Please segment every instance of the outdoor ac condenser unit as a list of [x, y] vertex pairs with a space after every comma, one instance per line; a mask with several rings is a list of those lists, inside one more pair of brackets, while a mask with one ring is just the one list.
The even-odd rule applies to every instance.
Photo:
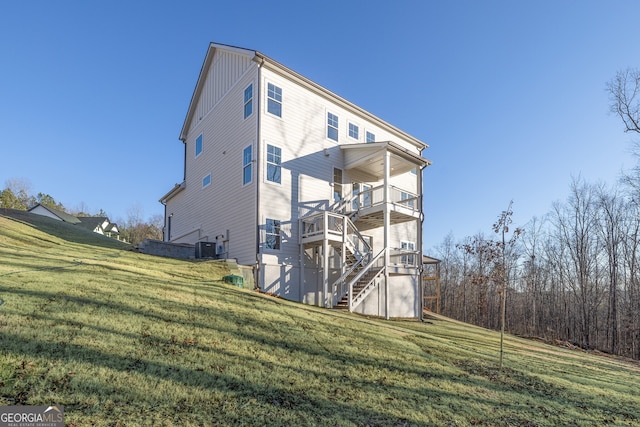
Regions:
[[195, 246], [195, 258], [215, 258], [216, 254], [215, 242], [197, 242]]

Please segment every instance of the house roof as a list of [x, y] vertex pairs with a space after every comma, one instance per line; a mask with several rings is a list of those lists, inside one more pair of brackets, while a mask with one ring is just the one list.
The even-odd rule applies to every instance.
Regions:
[[384, 175], [384, 156], [387, 151], [391, 154], [391, 161], [390, 168], [391, 176], [393, 176], [405, 173], [415, 168], [423, 168], [431, 164], [430, 161], [414, 153], [391, 141], [381, 142], [362, 144], [346, 144], [340, 145], [340, 149], [345, 153], [345, 169], [355, 169], [364, 174], [370, 175], [374, 179], [381, 179]]
[[78, 217], [79, 222], [80, 221], [78, 225], [81, 227], [86, 228], [93, 231], [94, 230], [105, 222], [109, 222], [108, 218], [106, 217]]
[[80, 220], [74, 216], [62, 211], [52, 208], [46, 206], [39, 203], [34, 206], [27, 211], [31, 212], [39, 207], [46, 210], [50, 213], [57, 217], [61, 220], [68, 223], [76, 224], [80, 223]]
[[340, 104], [345, 108], [356, 112], [371, 121], [417, 146], [421, 150], [427, 148], [427, 144], [392, 125], [360, 107], [334, 93], [258, 51], [216, 43], [210, 43], [194, 90], [180, 135], [179, 139], [185, 143], [188, 134], [189, 124], [195, 113], [199, 96], [204, 86], [208, 70], [212, 63], [216, 50], [225, 50], [251, 56], [253, 60], [261, 66], [266, 67], [275, 72], [292, 79], [304, 86], [335, 103]]

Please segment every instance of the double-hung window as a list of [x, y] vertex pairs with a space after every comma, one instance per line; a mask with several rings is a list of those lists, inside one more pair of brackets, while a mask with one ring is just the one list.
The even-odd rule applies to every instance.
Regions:
[[267, 173], [267, 181], [277, 183], [281, 183], [281, 148], [271, 145], [267, 144], [267, 158], [266, 156], [267, 165], [266, 169]]
[[[414, 262], [415, 258], [413, 253], [405, 253], [401, 258], [401, 262], [403, 265], [414, 266]], [[401, 248], [402, 250], [407, 252], [411, 252], [415, 251], [415, 244], [414, 242], [402, 241], [401, 244]]]
[[243, 185], [249, 184], [252, 180], [252, 160], [253, 162], [252, 153], [252, 146], [250, 145], [243, 150]]
[[195, 157], [199, 156], [202, 153], [203, 149], [203, 135], [201, 134], [196, 138], [195, 143]]
[[371, 143], [375, 142], [376, 137], [374, 136], [376, 135], [371, 132], [367, 131], [366, 134], [366, 143]]
[[400, 203], [405, 206], [412, 209], [415, 209], [415, 203], [416, 197], [412, 194], [402, 191], [400, 193]]
[[268, 83], [267, 94], [267, 110], [269, 113], [282, 118], [282, 89], [274, 84]]
[[357, 140], [359, 140], [359, 126], [353, 123], [349, 123], [348, 126], [348, 134], [350, 138]]
[[252, 113], [253, 90], [253, 86], [251, 83], [244, 91], [244, 117], [245, 119], [251, 115]]
[[267, 218], [265, 228], [265, 248], [270, 249], [279, 250], [281, 245], [281, 232], [280, 234], [281, 226], [281, 222], [278, 220]]
[[339, 117], [329, 112], [327, 114], [327, 138], [331, 139], [335, 141], [338, 141]]

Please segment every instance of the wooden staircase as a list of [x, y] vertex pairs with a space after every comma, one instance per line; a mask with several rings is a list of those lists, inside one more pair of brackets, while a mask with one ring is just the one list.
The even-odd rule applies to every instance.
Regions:
[[[355, 282], [352, 286], [352, 292], [354, 296], [353, 300], [361, 299], [365, 299], [361, 294], [370, 287], [372, 283], [379, 274], [382, 269], [378, 267], [379, 268], [371, 268]], [[349, 299], [351, 295], [350, 291], [347, 292], [337, 303], [334, 307], [336, 309], [342, 309], [349, 310]], [[353, 278], [348, 278], [347, 280], [351, 281]], [[354, 278], [357, 274], [353, 274]]]

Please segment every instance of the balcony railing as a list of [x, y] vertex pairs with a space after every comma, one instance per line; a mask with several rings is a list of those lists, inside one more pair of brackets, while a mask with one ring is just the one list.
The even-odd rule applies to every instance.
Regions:
[[[385, 203], [385, 196], [384, 185], [364, 190], [362, 190], [351, 199], [351, 202], [346, 204], [352, 211], [356, 211], [380, 205]], [[420, 212], [420, 199], [418, 195], [399, 188], [394, 186], [389, 186], [389, 203], [400, 205], [415, 212]]]

